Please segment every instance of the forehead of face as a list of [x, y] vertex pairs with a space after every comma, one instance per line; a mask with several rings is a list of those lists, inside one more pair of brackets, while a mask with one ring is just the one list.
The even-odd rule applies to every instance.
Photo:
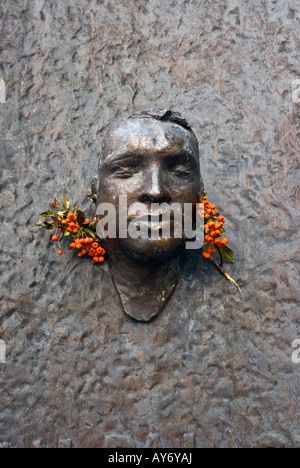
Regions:
[[176, 154], [183, 152], [192, 156], [199, 166], [199, 160], [198, 143], [193, 133], [173, 122], [167, 122], [146, 118], [138, 118], [140, 119], [125, 120], [114, 123], [110, 128], [107, 134], [104, 145], [103, 162], [109, 162], [123, 155], [138, 155], [148, 156], [162, 154]]

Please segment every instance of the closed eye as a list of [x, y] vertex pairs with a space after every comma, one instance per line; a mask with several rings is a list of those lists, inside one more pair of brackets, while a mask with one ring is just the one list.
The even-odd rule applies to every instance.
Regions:
[[173, 167], [172, 171], [174, 174], [179, 176], [184, 175], [182, 176], [191, 174], [191, 169], [185, 166], [180, 165]]
[[137, 161], [131, 160], [129, 161], [123, 161], [116, 164], [111, 167], [110, 172], [113, 175], [119, 178], [128, 178], [141, 171], [141, 168]]
[[186, 177], [193, 173], [196, 169], [196, 165], [194, 159], [189, 155], [183, 154], [179, 154], [175, 156], [174, 156], [169, 160], [168, 169], [172, 174], [178, 177]]

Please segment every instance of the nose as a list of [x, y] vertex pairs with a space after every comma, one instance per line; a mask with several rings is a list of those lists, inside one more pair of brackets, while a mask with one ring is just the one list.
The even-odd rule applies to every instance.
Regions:
[[144, 185], [142, 189], [141, 193], [139, 197], [139, 201], [143, 203], [149, 202], [150, 203], [171, 203], [171, 195], [169, 190], [167, 186], [167, 182], [164, 177], [162, 169], [159, 168], [158, 165], [153, 165], [147, 174], [145, 178]]

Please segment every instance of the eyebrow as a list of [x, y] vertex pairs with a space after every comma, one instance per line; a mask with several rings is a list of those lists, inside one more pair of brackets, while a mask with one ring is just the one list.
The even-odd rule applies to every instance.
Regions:
[[[135, 159], [142, 159], [146, 157], [147, 157], [147, 155], [143, 155], [137, 151], [136, 153], [128, 151], [125, 152], [118, 155], [116, 155], [113, 153], [108, 154], [105, 159], [104, 158], [103, 164], [110, 163], [110, 162], [117, 163], [130, 158]], [[166, 151], [161, 152], [162, 157], [166, 157], [164, 158], [169, 159], [177, 158], [181, 156], [186, 156], [189, 160], [197, 163], [198, 162], [198, 158], [197, 157], [192, 150], [188, 148], [189, 149], [183, 149], [173, 154], [169, 154], [166, 149]], [[164, 155], [162, 154], [165, 153]]]

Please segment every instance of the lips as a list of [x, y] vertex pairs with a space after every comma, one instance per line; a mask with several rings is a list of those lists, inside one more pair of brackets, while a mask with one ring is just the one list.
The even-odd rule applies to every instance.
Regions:
[[157, 212], [151, 212], [144, 214], [140, 215], [136, 214], [137, 215], [131, 215], [129, 214], [127, 218], [128, 222], [135, 220], [139, 222], [150, 223], [150, 222], [155, 223], [160, 223], [165, 222], [174, 221], [174, 214], [171, 210], [171, 212], [163, 213], [161, 211]]
[[[153, 211], [149, 210], [149, 211], [145, 213], [132, 215], [128, 213], [127, 219], [128, 225], [135, 226], [136, 231], [141, 232], [141, 236], [152, 239], [163, 238], [167, 239], [175, 237], [175, 233], [182, 233], [183, 223], [183, 218], [182, 214], [175, 216], [173, 211], [169, 211], [157, 210]], [[181, 236], [181, 234], [176, 234], [176, 238]]]
[[174, 222], [172, 221], [160, 221], [159, 223], [151, 222], [143, 222], [137, 221], [137, 229], [140, 230], [143, 228], [146, 229], [153, 231], [161, 231], [164, 229], [170, 229], [174, 226]]

